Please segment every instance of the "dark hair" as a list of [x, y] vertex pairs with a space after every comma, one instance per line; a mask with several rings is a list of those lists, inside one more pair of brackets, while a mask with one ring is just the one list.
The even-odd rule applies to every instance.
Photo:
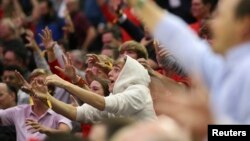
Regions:
[[5, 83], [7, 88], [8, 93], [10, 94], [14, 94], [15, 96], [15, 101], [17, 104], [18, 100], [17, 94], [17, 90], [14, 86], [8, 85], [10, 84]]
[[110, 94], [108, 85], [109, 81], [109, 80], [97, 77], [93, 79], [95, 80], [93, 81], [96, 81], [100, 83], [103, 89], [104, 93], [104, 95], [105, 97], [109, 95]]
[[148, 59], [148, 53], [146, 48], [144, 47], [146, 46], [144, 46], [138, 42], [134, 41], [128, 41], [124, 43], [120, 46], [119, 50], [121, 54], [123, 52], [126, 50], [135, 51], [138, 57], [138, 59], [141, 58]]
[[14, 65], [9, 65], [11, 66], [5, 66], [3, 70], [3, 72], [6, 71], [16, 71], [14, 70], [18, 71], [21, 75], [24, 75], [24, 72], [22, 68], [18, 66]]
[[205, 5], [209, 5], [207, 4], [211, 5], [210, 10], [211, 14], [216, 8], [219, 0], [202, 0], [202, 3]]
[[236, 8], [235, 13], [236, 18], [245, 18], [246, 16], [250, 16], [250, 1], [248, 0], [241, 0], [238, 4]]
[[106, 27], [103, 33], [102, 34], [102, 35], [108, 33], [112, 33], [113, 37], [118, 40], [121, 40], [121, 35], [122, 37], [119, 27], [115, 26], [111, 27], [113, 28]]
[[4, 45], [4, 49], [3, 54], [5, 54], [10, 51], [11, 53], [12, 51], [15, 55], [16, 59], [20, 61], [22, 63], [26, 65], [28, 54], [27, 50], [24, 46], [22, 42], [17, 41], [15, 42], [11, 42], [6, 44], [2, 44]]
[[50, 10], [54, 9], [54, 6], [52, 1], [50, 0], [40, 0], [40, 4], [41, 2], [45, 2], [47, 6]]

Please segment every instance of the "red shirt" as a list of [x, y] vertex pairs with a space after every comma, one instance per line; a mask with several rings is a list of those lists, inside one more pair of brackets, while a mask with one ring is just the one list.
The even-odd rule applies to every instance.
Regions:
[[[115, 14], [111, 12], [107, 4], [102, 4], [104, 5], [100, 6], [100, 8], [107, 21], [114, 24], [116, 23], [118, 19], [117, 18]], [[141, 25], [140, 21], [131, 13], [131, 9], [130, 8], [126, 8], [122, 11], [127, 15], [127, 18], [133, 23], [138, 26]], [[122, 28], [120, 28], [122, 36], [122, 40], [123, 42], [127, 41], [132, 40], [132, 39], [126, 31]]]
[[201, 23], [200, 22], [196, 22], [194, 23], [189, 25], [193, 30], [194, 31], [198, 34], [199, 34], [201, 26]]

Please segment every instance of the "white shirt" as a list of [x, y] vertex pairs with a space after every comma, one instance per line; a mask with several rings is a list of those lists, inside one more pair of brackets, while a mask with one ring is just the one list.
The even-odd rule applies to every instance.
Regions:
[[200, 39], [199, 39], [195, 33], [191, 31], [188, 27], [182, 20], [175, 16], [168, 13], [158, 24], [154, 31], [155, 37], [160, 40], [161, 43], [163, 43], [165, 47], [177, 57], [185, 68], [191, 73], [198, 73], [202, 76], [208, 87], [211, 93], [211, 99], [213, 112], [215, 113], [216, 118], [222, 118], [226, 116], [235, 121], [239, 123], [250, 123], [250, 101], [249, 103], [250, 95], [250, 43], [246, 43], [233, 48], [227, 53], [225, 58], [222, 57], [213, 53], [209, 46]]
[[99, 121], [106, 118], [120, 117], [131, 118], [137, 120], [152, 120], [156, 119], [156, 115], [153, 106], [153, 104], [148, 85], [150, 82], [150, 77], [146, 69], [140, 64], [135, 60], [127, 56], [126, 62], [117, 79], [114, 85], [113, 92], [112, 94], [105, 98], [105, 107], [104, 111], [100, 111], [89, 105], [85, 104], [82, 106], [77, 108], [77, 121], [84, 122], [94, 122]]

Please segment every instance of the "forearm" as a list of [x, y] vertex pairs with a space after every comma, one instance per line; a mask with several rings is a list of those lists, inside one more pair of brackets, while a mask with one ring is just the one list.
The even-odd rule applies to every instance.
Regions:
[[[141, 40], [144, 36], [144, 34], [142, 30], [131, 22], [130, 20], [125, 17], [120, 17], [125, 19], [123, 19], [124, 21], [121, 21], [122, 19], [118, 19], [121, 20], [119, 21], [119, 25], [124, 29], [125, 29], [128, 34], [129, 32], [129, 34], [135, 41], [140, 42]], [[125, 16], [124, 14], [123, 16]]]
[[48, 64], [44, 57], [43, 57], [39, 51], [34, 51], [33, 56], [34, 54], [34, 58], [36, 65], [38, 68], [42, 68], [46, 70], [50, 71], [49, 65]]
[[98, 95], [98, 94], [92, 92], [81, 88], [66, 81], [64, 81], [63, 88], [67, 90], [68, 92], [77, 97], [82, 101], [83, 101], [88, 104], [102, 111], [103, 110], [105, 109], [105, 101], [103, 97]]
[[71, 120], [75, 121], [76, 119], [76, 108], [69, 104], [67, 104], [63, 102], [58, 100], [52, 96], [50, 95], [48, 95], [48, 99], [49, 99], [52, 105], [52, 109], [59, 114], [60, 114], [66, 117]]
[[[193, 73], [201, 75], [208, 85], [210, 86], [214, 76], [213, 71], [214, 67], [215, 68], [221, 69], [221, 66], [223, 66], [223, 60], [218, 56], [214, 54], [209, 46], [204, 42], [190, 29], [186, 23], [179, 18], [167, 12], [162, 10], [158, 7], [152, 1], [148, 0], [141, 6], [136, 8], [137, 15], [143, 20], [146, 25], [153, 33], [155, 38], [159, 40], [179, 61], [182, 66], [188, 71], [186, 72], [193, 74]], [[136, 1], [130, 0], [134, 2], [132, 5], [136, 5]]]
[[88, 30], [86, 39], [85, 40], [82, 46], [82, 49], [87, 49], [92, 42], [95, 38], [96, 36], [96, 32], [94, 28], [95, 27], [90, 27]]
[[63, 51], [60, 46], [56, 43], [54, 48], [53, 51], [54, 49], [54, 54], [56, 58], [57, 59], [59, 64], [60, 64], [60, 67], [64, 67], [65, 66], [64, 62], [62, 58], [63, 55], [65, 55]]
[[46, 54], [47, 52], [48, 62], [52, 62], [56, 60], [56, 57], [53, 51], [54, 50], [47, 50]]
[[68, 132], [69, 134], [70, 130], [66, 131], [66, 130], [55, 129], [51, 128], [47, 128], [45, 132], [46, 135], [49, 136], [60, 133], [67, 133]]

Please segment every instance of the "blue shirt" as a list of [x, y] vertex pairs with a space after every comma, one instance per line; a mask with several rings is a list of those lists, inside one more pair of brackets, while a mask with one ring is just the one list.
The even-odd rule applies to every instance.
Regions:
[[211, 48], [203, 41], [181, 20], [175, 16], [168, 13], [158, 24], [154, 30], [154, 34], [157, 39], [159, 39], [162, 44], [179, 59], [181, 63], [189, 72], [201, 75], [211, 93], [210, 97], [211, 99], [212, 109], [217, 119], [220, 119], [225, 117], [237, 123], [248, 124], [250, 123], [250, 74], [250, 43], [244, 43], [240, 45], [234, 47], [226, 53], [225, 58], [212, 52]]
[[36, 41], [38, 44], [39, 46], [42, 42], [42, 41], [39, 35], [39, 33], [42, 34], [42, 31], [47, 25], [48, 27], [52, 32], [52, 36], [55, 41], [57, 41], [63, 38], [63, 27], [65, 26], [65, 22], [64, 19], [57, 18], [55, 17], [56, 18], [51, 21], [47, 22], [42, 19], [40, 20], [36, 26], [36, 33], [35, 37]]

